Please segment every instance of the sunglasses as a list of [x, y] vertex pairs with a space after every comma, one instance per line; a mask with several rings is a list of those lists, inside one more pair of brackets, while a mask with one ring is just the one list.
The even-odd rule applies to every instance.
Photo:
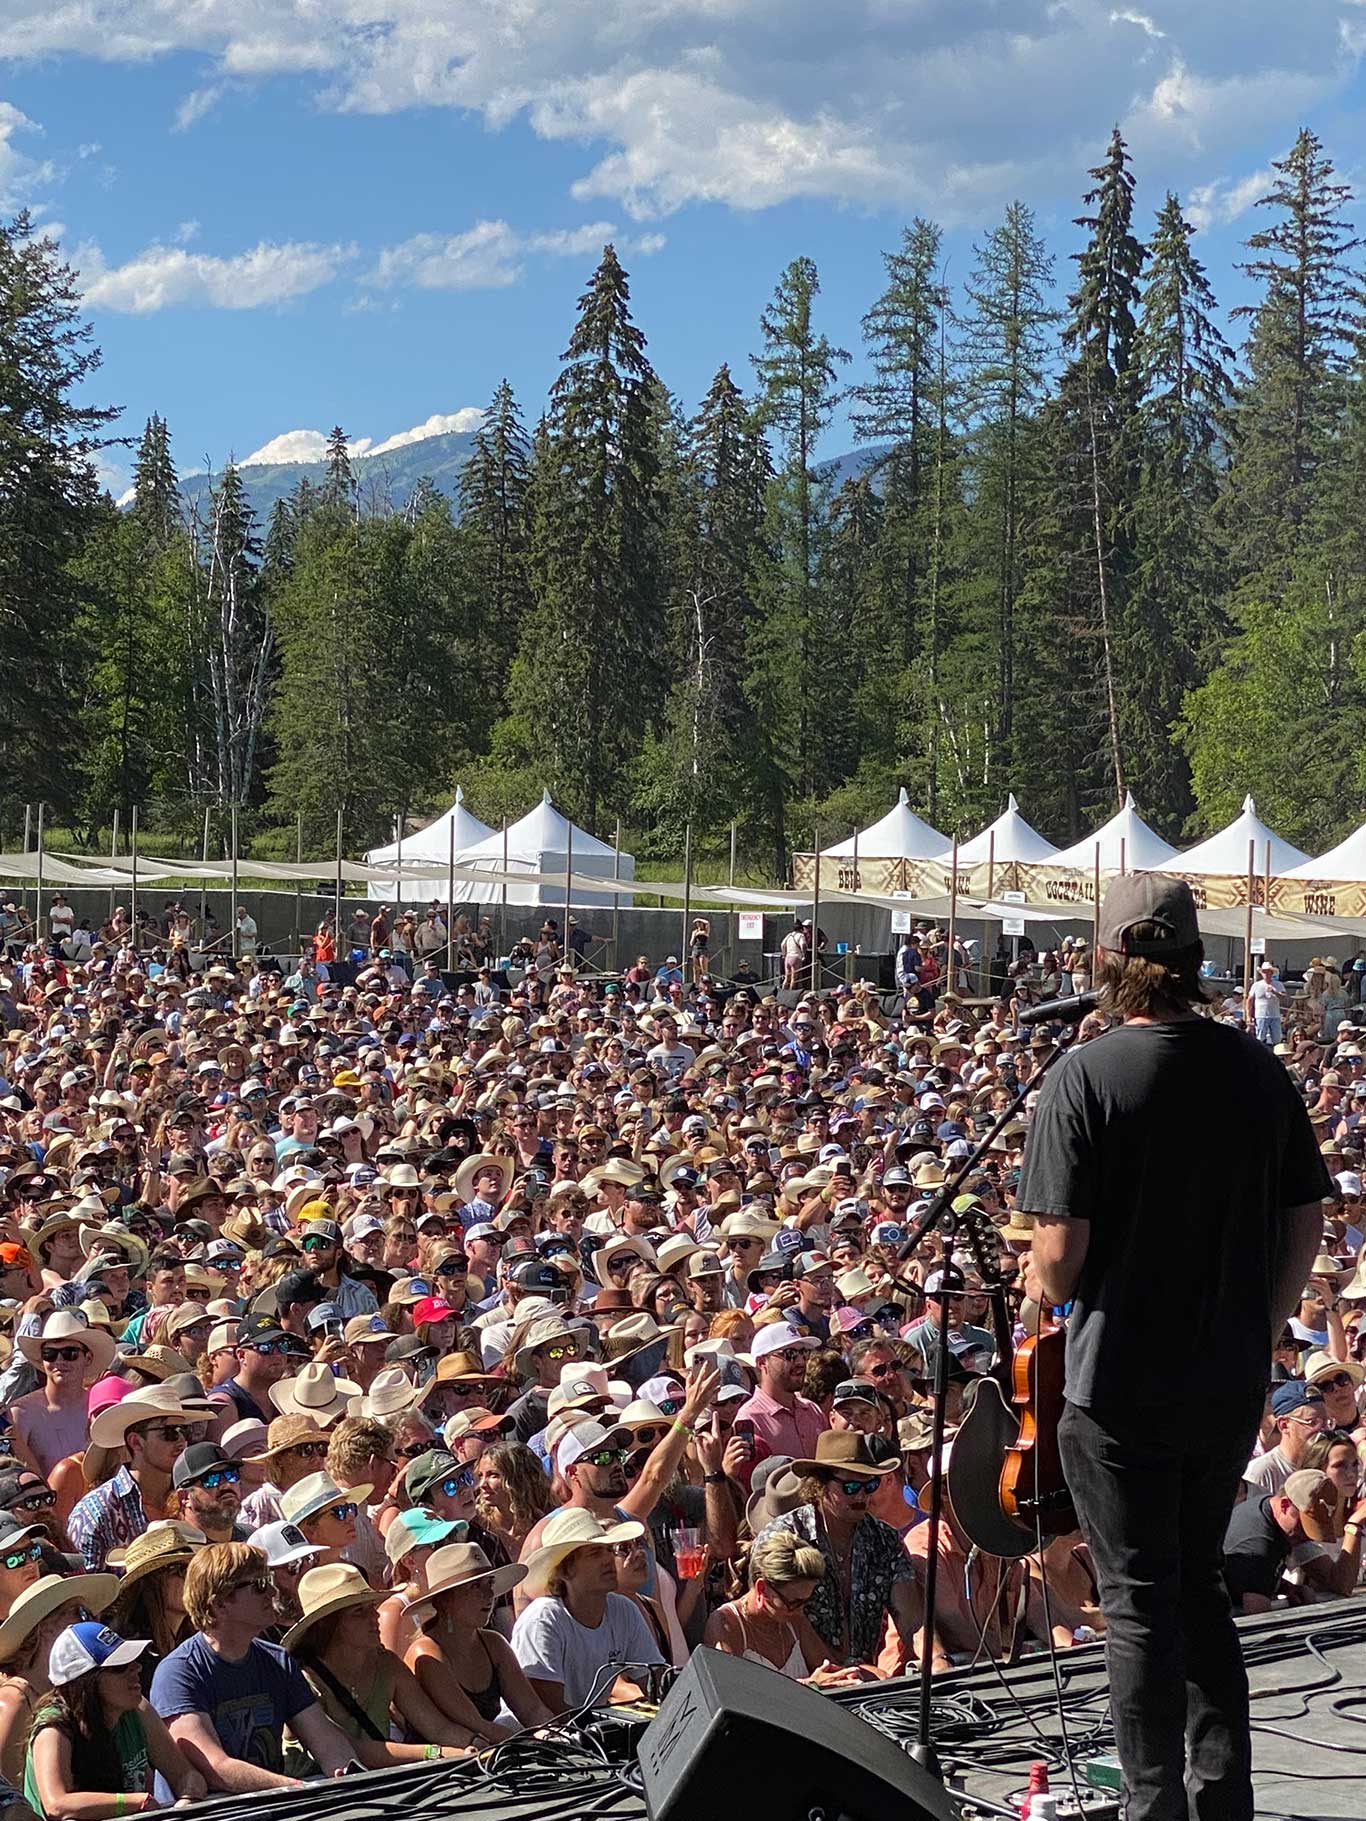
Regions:
[[312, 1251], [331, 1250], [336, 1249], [336, 1242], [319, 1236], [313, 1236], [302, 1240], [302, 1250], [307, 1253]]
[[881, 1378], [894, 1375], [903, 1369], [898, 1361], [889, 1361], [878, 1365], [864, 1368], [866, 1375], [873, 1378]]
[[871, 1337], [874, 1332], [874, 1325], [871, 1321], [861, 1322], [847, 1331], [846, 1338], [850, 1340], [859, 1340]]
[[646, 1448], [651, 1448], [666, 1437], [669, 1433], [669, 1427], [660, 1425], [642, 1428], [635, 1431], [635, 1441], [637, 1445]]
[[212, 1470], [193, 1483], [209, 1490], [217, 1489], [221, 1484], [236, 1485], [240, 1479], [240, 1468], [232, 1466]]
[[289, 1451], [303, 1459], [320, 1459], [326, 1456], [328, 1445], [325, 1441], [306, 1441], [294, 1445]]
[[552, 1345], [546, 1349], [548, 1359], [553, 1362], [567, 1360], [574, 1361], [580, 1356], [576, 1345]]
[[[398, 1458], [411, 1461], [418, 1458], [430, 1449], [430, 1443], [424, 1440], [398, 1447], [394, 1452]], [[325, 1453], [325, 1445], [320, 1451]]]
[[769, 1597], [785, 1610], [792, 1612], [800, 1612], [806, 1607], [811, 1596], [809, 1595], [798, 1598], [792, 1598], [779, 1590], [779, 1588], [765, 1581], [765, 1591]]
[[169, 1442], [188, 1443], [193, 1433], [193, 1427], [189, 1425], [163, 1424], [149, 1425], [148, 1433], [156, 1434]]
[[853, 1497], [868, 1494], [871, 1489], [869, 1481], [865, 1478], [843, 1479], [832, 1477], [826, 1483], [838, 1488], [846, 1497]]
[[52, 1509], [56, 1503], [56, 1494], [48, 1488], [37, 1488], [31, 1491], [23, 1493], [11, 1500], [8, 1508], [12, 1511], [28, 1512]]
[[1318, 1388], [1323, 1391], [1335, 1390], [1354, 1389], [1354, 1383], [1350, 1376], [1345, 1373], [1339, 1373], [1327, 1378], [1320, 1378], [1314, 1381]]
[[638, 1539], [636, 1540], [611, 1545], [611, 1552], [618, 1560], [627, 1560], [644, 1546]]
[[442, 1482], [441, 1489], [445, 1496], [452, 1497], [474, 1485], [475, 1479], [475, 1473], [472, 1468], [451, 1476]]
[[629, 1451], [623, 1448], [601, 1448], [582, 1457], [594, 1466], [607, 1467], [616, 1464], [624, 1463], [628, 1457]]
[[89, 1356], [85, 1348], [78, 1345], [70, 1346], [46, 1346], [41, 1349], [41, 1358], [44, 1364], [58, 1361], [73, 1363]]
[[18, 1569], [27, 1563], [40, 1561], [42, 1557], [42, 1547], [37, 1541], [27, 1547], [4, 1555], [1, 1559], [5, 1568], [12, 1571]]
[[260, 1575], [234, 1582], [230, 1590], [230, 1594], [245, 1590], [250, 1590], [260, 1595], [264, 1595], [272, 1592], [272, 1584], [270, 1578], [264, 1575]]
[[775, 1354], [767, 1357], [775, 1357], [789, 1364], [800, 1362], [805, 1360], [808, 1350], [794, 1347], [789, 1347], [777, 1350]]
[[330, 1515], [343, 1522], [353, 1519], [358, 1515], [359, 1509], [358, 1503], [354, 1501], [343, 1501], [327, 1508], [326, 1512], [317, 1515]]
[[287, 1342], [279, 1341], [262, 1341], [251, 1343], [246, 1343], [249, 1349], [264, 1357], [269, 1357], [279, 1353], [289, 1353], [293, 1350]]

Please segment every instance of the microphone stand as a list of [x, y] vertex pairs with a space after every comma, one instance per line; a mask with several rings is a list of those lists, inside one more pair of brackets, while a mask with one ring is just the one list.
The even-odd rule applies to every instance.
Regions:
[[[940, 1312], [935, 1351], [934, 1402], [931, 1423], [929, 1537], [926, 1555], [924, 1647], [920, 1664], [916, 1740], [909, 1754], [941, 1782], [944, 1774], [932, 1740], [931, 1719], [939, 1538], [943, 1520], [943, 1455], [950, 1351], [948, 1341], [952, 1292], [940, 1296]], [[1058, 1045], [1020, 1088], [974, 1149], [942, 1187], [898, 1251], [898, 1263], [912, 1256], [927, 1234], [945, 1221], [945, 1270], [950, 1269], [955, 1240], [969, 1223], [966, 1214], [954, 1211], [952, 1204], [961, 1186], [1046, 1073], [1073, 1047]], [[1002, 1284], [990, 1286], [998, 1352], [1006, 1359], [1012, 1349]], [[920, 1290], [892, 1272], [892, 1282], [904, 1290]]]

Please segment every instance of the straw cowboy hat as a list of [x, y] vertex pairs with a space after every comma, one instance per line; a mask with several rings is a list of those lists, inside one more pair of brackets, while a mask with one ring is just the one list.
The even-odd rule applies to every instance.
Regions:
[[279, 1502], [282, 1520], [301, 1526], [337, 1504], [352, 1503], [362, 1507], [374, 1489], [369, 1482], [346, 1488], [340, 1488], [327, 1472], [318, 1472], [307, 1476], [282, 1494]]
[[1302, 1377], [1309, 1383], [1314, 1383], [1321, 1377], [1341, 1371], [1347, 1374], [1357, 1390], [1366, 1382], [1366, 1369], [1354, 1359], [1339, 1361], [1323, 1350], [1316, 1350], [1307, 1355], [1301, 1370]]
[[189, 1562], [197, 1549], [207, 1542], [207, 1535], [190, 1525], [175, 1521], [157, 1520], [123, 1549], [110, 1551], [107, 1560], [122, 1567], [122, 1574], [117, 1584], [119, 1594], [139, 1580], [165, 1567], [183, 1565]]
[[382, 1420], [412, 1408], [422, 1401], [426, 1388], [416, 1387], [400, 1367], [390, 1367], [378, 1372], [368, 1393], [350, 1398], [347, 1407], [347, 1414], [352, 1417]]
[[99, 1411], [90, 1422], [89, 1443], [82, 1458], [82, 1469], [87, 1484], [93, 1487], [106, 1478], [111, 1458], [124, 1448], [128, 1428], [157, 1418], [169, 1424], [188, 1424], [199, 1419], [196, 1413], [186, 1410], [175, 1395], [158, 1383], [134, 1390]]
[[278, 1415], [270, 1421], [267, 1432], [267, 1446], [258, 1458], [267, 1459], [286, 1452], [302, 1443], [313, 1442], [326, 1442], [327, 1438], [324, 1430], [310, 1416], [301, 1414]]
[[0, 1627], [0, 1664], [11, 1663], [40, 1624], [67, 1604], [78, 1604], [96, 1616], [110, 1604], [120, 1590], [120, 1579], [111, 1573], [72, 1575], [45, 1575], [24, 1590], [16, 1597]]
[[617, 1365], [658, 1342], [667, 1340], [677, 1324], [661, 1327], [648, 1313], [641, 1311], [613, 1324], [603, 1339], [603, 1347], [608, 1359]]
[[635, 1187], [644, 1180], [646, 1172], [643, 1166], [627, 1158], [612, 1157], [585, 1174], [580, 1181], [581, 1190], [590, 1200], [597, 1194], [603, 1181], [615, 1183], [625, 1188]]
[[327, 1363], [311, 1362], [302, 1367], [298, 1374], [269, 1386], [270, 1399], [277, 1411], [285, 1415], [303, 1415], [323, 1429], [348, 1412], [349, 1400], [362, 1396], [362, 1387], [351, 1380], [336, 1377]]
[[77, 1230], [83, 1256], [88, 1260], [99, 1256], [117, 1253], [123, 1255], [123, 1260], [132, 1273], [139, 1276], [145, 1271], [149, 1257], [149, 1249], [139, 1237], [117, 1223], [109, 1223], [96, 1226], [82, 1226]]
[[543, 1593], [558, 1567], [569, 1555], [584, 1547], [610, 1546], [638, 1538], [645, 1534], [645, 1525], [634, 1521], [607, 1524], [582, 1507], [566, 1507], [550, 1518], [542, 1529], [542, 1545], [530, 1555], [525, 1563], [527, 1592], [531, 1594]]
[[182, 1355], [170, 1347], [154, 1343], [138, 1352], [125, 1355], [120, 1363], [123, 1370], [141, 1374], [144, 1378], [158, 1383], [184, 1372], [187, 1365]]
[[424, 1590], [405, 1602], [405, 1610], [421, 1623], [430, 1617], [436, 1598], [457, 1588], [487, 1581], [490, 1596], [496, 1599], [527, 1578], [529, 1570], [526, 1564], [512, 1563], [496, 1568], [477, 1544], [457, 1542], [436, 1549], [428, 1559], [423, 1574]]
[[83, 1347], [90, 1356], [90, 1365], [85, 1374], [86, 1383], [90, 1383], [106, 1374], [114, 1360], [115, 1349], [112, 1337], [107, 1331], [93, 1327], [78, 1311], [62, 1310], [49, 1315], [39, 1335], [21, 1335], [18, 1340], [19, 1349], [25, 1359], [35, 1366], [41, 1366], [41, 1350], [44, 1345], [75, 1343]]
[[1359, 1257], [1352, 1280], [1342, 1287], [1339, 1294], [1342, 1300], [1353, 1301], [1366, 1301], [1366, 1252]]
[[374, 1187], [381, 1194], [394, 1189], [422, 1188], [422, 1180], [415, 1168], [409, 1163], [396, 1163], [377, 1177]]
[[499, 1177], [497, 1197], [500, 1201], [511, 1183], [513, 1172], [512, 1161], [507, 1157], [490, 1153], [478, 1153], [466, 1160], [455, 1173], [452, 1184], [454, 1192], [462, 1203], [468, 1203], [473, 1197], [476, 1177], [484, 1170], [497, 1170]]
[[324, 1565], [308, 1570], [300, 1579], [297, 1592], [303, 1615], [285, 1635], [282, 1641], [285, 1649], [293, 1651], [312, 1625], [334, 1613], [360, 1606], [377, 1605], [389, 1597], [388, 1590], [372, 1590], [357, 1567], [345, 1562]]

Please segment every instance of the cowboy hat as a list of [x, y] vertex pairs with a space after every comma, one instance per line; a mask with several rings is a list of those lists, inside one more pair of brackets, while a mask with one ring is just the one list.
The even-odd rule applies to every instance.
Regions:
[[611, 1182], [628, 1189], [642, 1183], [646, 1174], [644, 1167], [630, 1159], [619, 1157], [610, 1157], [603, 1163], [588, 1171], [580, 1180], [580, 1185], [585, 1195], [590, 1199], [597, 1195], [603, 1181]]
[[297, 1592], [303, 1616], [289, 1629], [282, 1641], [284, 1648], [291, 1651], [297, 1648], [298, 1642], [317, 1621], [336, 1612], [363, 1605], [377, 1605], [388, 1597], [388, 1591], [371, 1589], [358, 1568], [346, 1562], [324, 1564], [309, 1570], [299, 1579]]
[[126, 1588], [163, 1567], [187, 1563], [197, 1549], [207, 1542], [206, 1534], [182, 1522], [157, 1520], [123, 1549], [110, 1551], [107, 1560], [123, 1568], [117, 1589], [120, 1597]]
[[525, 1561], [528, 1594], [542, 1594], [560, 1563], [568, 1556], [583, 1547], [606, 1546], [633, 1540], [644, 1535], [645, 1525], [631, 1520], [608, 1525], [587, 1510], [579, 1507], [566, 1507], [548, 1519], [543, 1528], [541, 1545]]
[[267, 1446], [258, 1458], [266, 1459], [287, 1452], [303, 1443], [312, 1442], [327, 1442], [325, 1431], [306, 1414], [288, 1414], [274, 1416], [267, 1429]]
[[281, 1519], [300, 1526], [338, 1504], [352, 1503], [362, 1507], [374, 1488], [369, 1482], [346, 1488], [340, 1488], [327, 1472], [317, 1472], [307, 1476], [282, 1493], [279, 1501]]
[[773, 1221], [766, 1221], [747, 1211], [731, 1213], [720, 1223], [719, 1232], [724, 1239], [743, 1238], [758, 1238], [771, 1242], [780, 1230], [780, 1223]]
[[121, 1587], [120, 1579], [111, 1573], [68, 1575], [44, 1575], [16, 1596], [0, 1628], [0, 1664], [9, 1664], [40, 1624], [67, 1604], [78, 1604], [93, 1614], [99, 1614], [113, 1601]]
[[382, 1420], [408, 1410], [421, 1402], [425, 1394], [425, 1388], [418, 1389], [400, 1367], [389, 1367], [380, 1371], [373, 1380], [368, 1393], [350, 1398], [347, 1407], [347, 1416], [377, 1420]]
[[1359, 1389], [1366, 1380], [1366, 1368], [1353, 1359], [1339, 1361], [1323, 1350], [1316, 1350], [1307, 1355], [1300, 1373], [1306, 1382], [1313, 1383], [1321, 1376], [1340, 1371], [1345, 1372], [1352, 1381], [1354, 1388]]
[[878, 1478], [895, 1470], [896, 1462], [890, 1461], [878, 1464], [871, 1458], [866, 1435], [856, 1430], [826, 1430], [818, 1436], [814, 1458], [793, 1460], [792, 1473], [799, 1475], [830, 1473], [870, 1479]]
[[39, 1335], [20, 1335], [18, 1345], [23, 1357], [33, 1365], [41, 1365], [41, 1347], [66, 1342], [80, 1344], [88, 1353], [92, 1362], [84, 1377], [88, 1383], [104, 1376], [114, 1361], [115, 1349], [111, 1334], [93, 1326], [75, 1310], [59, 1310], [49, 1315]]
[[514, 1371], [520, 1379], [530, 1368], [529, 1355], [540, 1347], [550, 1345], [558, 1341], [570, 1340], [579, 1341], [580, 1335], [560, 1315], [552, 1315], [532, 1323], [513, 1360]]
[[125, 1355], [120, 1363], [123, 1370], [142, 1374], [144, 1378], [159, 1383], [172, 1376], [182, 1373], [186, 1367], [186, 1361], [180, 1353], [170, 1347], [152, 1343], [138, 1352]]
[[499, 1176], [498, 1201], [505, 1195], [512, 1179], [513, 1169], [511, 1160], [507, 1157], [489, 1153], [477, 1153], [466, 1160], [456, 1172], [452, 1181], [453, 1191], [462, 1203], [469, 1203], [473, 1198], [476, 1177], [484, 1170], [496, 1170]]
[[405, 1163], [396, 1163], [377, 1177], [374, 1186], [381, 1194], [386, 1190], [421, 1188], [422, 1182], [418, 1173], [412, 1165]]
[[490, 1595], [496, 1599], [528, 1578], [529, 1568], [521, 1563], [511, 1563], [498, 1567], [491, 1564], [482, 1548], [473, 1543], [455, 1542], [436, 1549], [427, 1561], [423, 1573], [424, 1586], [422, 1591], [405, 1602], [404, 1610], [421, 1623], [430, 1617], [433, 1603], [440, 1595], [460, 1587], [487, 1581]]
[[443, 1356], [438, 1360], [433, 1376], [422, 1389], [423, 1398], [437, 1385], [465, 1384], [473, 1385], [505, 1384], [505, 1380], [484, 1368], [476, 1356], [467, 1351], [461, 1350]]
[[362, 1396], [362, 1387], [350, 1380], [336, 1377], [327, 1363], [314, 1361], [302, 1366], [296, 1375], [269, 1386], [270, 1401], [281, 1414], [306, 1416], [323, 1428], [348, 1412], [348, 1400]]
[[123, 1261], [132, 1272], [139, 1275], [145, 1270], [149, 1257], [149, 1249], [141, 1239], [126, 1228], [116, 1223], [109, 1223], [96, 1226], [82, 1226], [77, 1230], [83, 1256], [88, 1260], [110, 1253], [124, 1254]]
[[801, 1480], [793, 1471], [793, 1463], [789, 1456], [776, 1455], [756, 1463], [751, 1480], [752, 1491], [746, 1505], [746, 1521], [752, 1536], [756, 1536], [761, 1528], [774, 1519], [786, 1515], [804, 1503], [800, 1490]]
[[157, 1418], [173, 1424], [187, 1424], [198, 1419], [194, 1413], [185, 1409], [174, 1394], [158, 1383], [133, 1390], [99, 1411], [89, 1423], [89, 1442], [82, 1459], [82, 1469], [87, 1485], [94, 1487], [106, 1477], [110, 1457], [124, 1448], [128, 1428]]

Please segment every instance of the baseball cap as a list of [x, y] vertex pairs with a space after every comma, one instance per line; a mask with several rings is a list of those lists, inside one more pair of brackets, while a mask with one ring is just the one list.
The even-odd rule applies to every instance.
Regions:
[[79, 1622], [60, 1633], [52, 1645], [49, 1660], [49, 1679], [54, 1686], [63, 1686], [94, 1670], [121, 1667], [136, 1661], [150, 1646], [150, 1640], [125, 1640], [115, 1631], [96, 1620]]
[[555, 1463], [558, 1471], [562, 1474], [585, 1454], [600, 1448], [623, 1442], [626, 1438], [627, 1432], [617, 1428], [608, 1428], [597, 1422], [584, 1422], [567, 1431], [556, 1448]]
[[893, 1246], [900, 1246], [906, 1240], [906, 1228], [894, 1222], [886, 1221], [878, 1223], [872, 1230], [871, 1239], [873, 1244]]
[[322, 1546], [310, 1543], [301, 1528], [296, 1524], [286, 1521], [275, 1521], [262, 1526], [250, 1534], [247, 1540], [249, 1544], [263, 1551], [271, 1568], [286, 1566], [323, 1553]]
[[241, 1323], [236, 1345], [252, 1347], [264, 1342], [278, 1341], [284, 1338], [284, 1332], [275, 1318], [265, 1314], [256, 1314]]
[[878, 1388], [869, 1380], [852, 1379], [843, 1381], [836, 1385], [831, 1402], [836, 1405], [853, 1401], [859, 1401], [874, 1405], [878, 1403]]
[[1271, 1413], [1277, 1417], [1288, 1416], [1300, 1408], [1324, 1404], [1322, 1391], [1303, 1380], [1288, 1380], [1277, 1386], [1271, 1394]]
[[770, 1323], [757, 1331], [751, 1346], [751, 1357], [757, 1361], [776, 1351], [789, 1347], [798, 1347], [809, 1350], [815, 1350], [820, 1344], [817, 1338], [803, 1333], [787, 1323]]
[[428, 1545], [435, 1546], [447, 1540], [455, 1533], [465, 1534], [468, 1527], [464, 1520], [443, 1519], [421, 1506], [413, 1506], [402, 1511], [394, 1520], [385, 1534], [385, 1547], [390, 1563], [396, 1565], [414, 1547]]
[[213, 1470], [237, 1467], [237, 1463], [214, 1442], [204, 1441], [187, 1446], [176, 1461], [172, 1473], [172, 1484], [178, 1490], [195, 1483]]
[[565, 1289], [565, 1280], [561, 1273], [551, 1264], [539, 1257], [529, 1257], [515, 1265], [508, 1274], [509, 1281], [519, 1289], [556, 1291]]
[[340, 1305], [333, 1301], [327, 1300], [316, 1304], [310, 1311], [306, 1319], [306, 1325], [310, 1333], [317, 1332], [331, 1325], [341, 1326], [344, 1320]]
[[[1136, 872], [1113, 878], [1106, 890], [1098, 919], [1098, 940], [1100, 947], [1130, 956], [1158, 957], [1195, 946], [1200, 940], [1197, 912], [1191, 888], [1184, 879], [1157, 872]], [[1137, 925], [1145, 923], [1153, 924], [1159, 933], [1140, 941], [1129, 934]]]

